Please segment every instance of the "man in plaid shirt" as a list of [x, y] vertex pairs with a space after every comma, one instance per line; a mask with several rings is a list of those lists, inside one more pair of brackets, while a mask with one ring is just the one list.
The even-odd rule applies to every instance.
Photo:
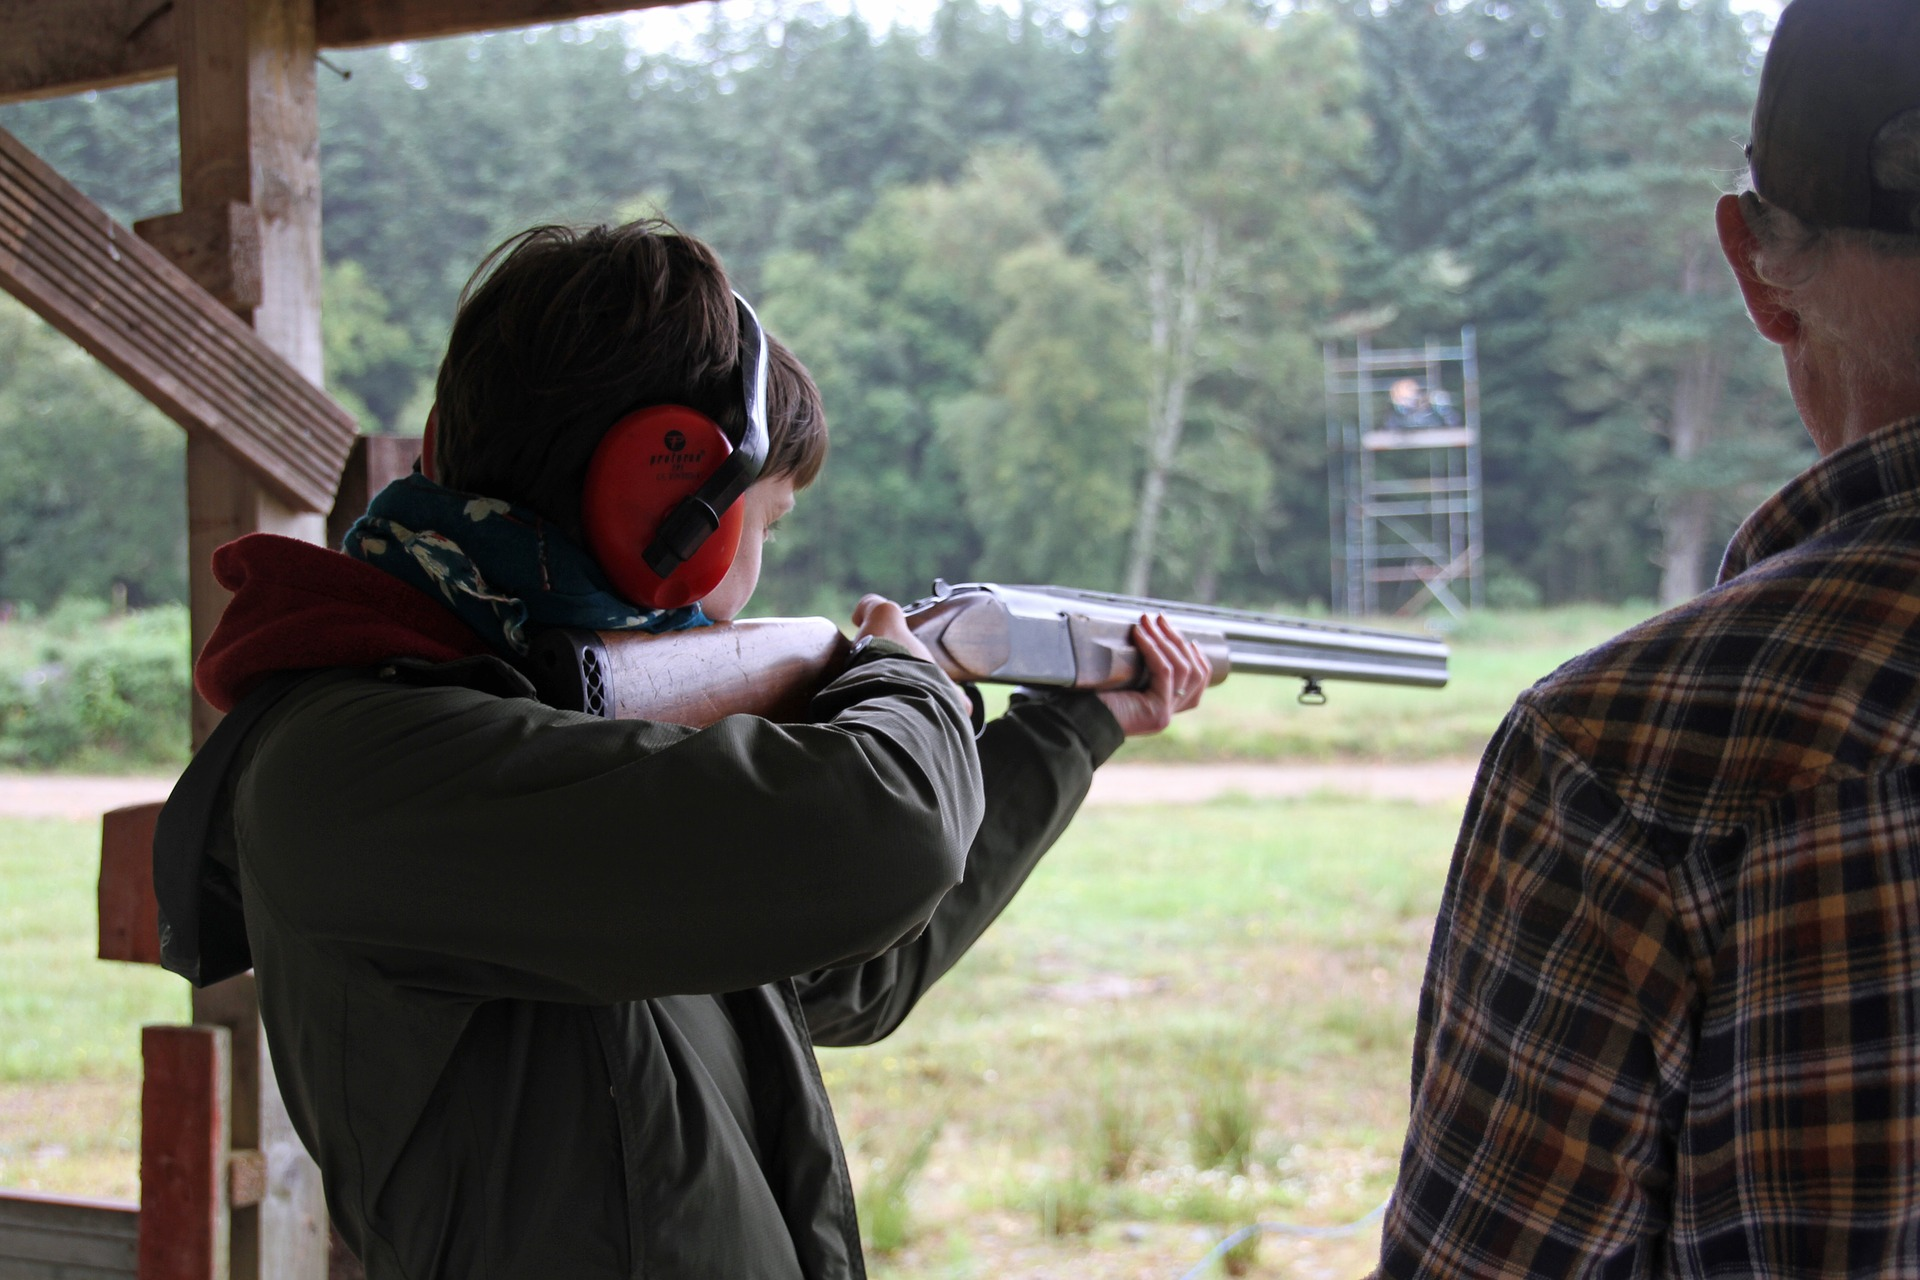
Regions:
[[1423, 989], [1413, 1067], [1412, 1118], [1382, 1245], [1382, 1276], [1920, 1276], [1920, 233], [1920, 0], [1795, 0], [1783, 14], [1764, 68], [1749, 149], [1754, 192], [1719, 201], [1717, 228], [1756, 327], [1782, 349], [1796, 402], [1822, 458], [1752, 515], [1732, 541], [1717, 588], [1568, 664], [1522, 696], [1488, 749], [1450, 872]]

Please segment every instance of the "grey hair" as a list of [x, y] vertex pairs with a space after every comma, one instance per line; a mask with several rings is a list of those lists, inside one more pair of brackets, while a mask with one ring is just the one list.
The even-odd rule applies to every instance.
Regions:
[[1758, 242], [1752, 265], [1760, 280], [1780, 290], [1810, 339], [1839, 353], [1850, 378], [1881, 381], [1920, 362], [1920, 327], [1900, 318], [1902, 296], [1920, 291], [1920, 238], [1853, 229], [1815, 227], [1750, 191], [1739, 195], [1741, 213]]

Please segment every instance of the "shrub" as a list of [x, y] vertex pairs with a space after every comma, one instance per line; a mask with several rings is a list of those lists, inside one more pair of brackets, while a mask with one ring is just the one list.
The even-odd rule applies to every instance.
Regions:
[[0, 650], [0, 765], [43, 768], [76, 765], [174, 765], [186, 760], [189, 745], [190, 677], [188, 624], [185, 608], [169, 606], [118, 618], [109, 617], [104, 604], [64, 603], [43, 621], [5, 623], [7, 643]]

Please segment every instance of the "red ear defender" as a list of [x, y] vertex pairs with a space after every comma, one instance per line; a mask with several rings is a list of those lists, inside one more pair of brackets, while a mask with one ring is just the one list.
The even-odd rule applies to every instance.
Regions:
[[619, 420], [604, 436], [590, 463], [582, 495], [582, 521], [590, 550], [622, 597], [652, 608], [677, 608], [703, 599], [720, 583], [731, 565], [741, 537], [742, 513], [737, 501], [718, 514], [718, 525], [679, 566], [663, 577], [648, 565], [646, 555], [669, 517], [700, 492], [734, 450], [724, 431], [712, 420], [688, 407], [667, 405], [641, 409]]
[[741, 424], [738, 438], [729, 437], [717, 423], [689, 407], [667, 405], [640, 409], [619, 420], [605, 435], [590, 462], [582, 496], [582, 521], [590, 549], [615, 587], [630, 601], [653, 608], [676, 608], [699, 601], [719, 584], [732, 564], [741, 537], [742, 515], [737, 500], [760, 475], [770, 450], [767, 416], [768, 342], [750, 305], [736, 293], [733, 297], [740, 329]]

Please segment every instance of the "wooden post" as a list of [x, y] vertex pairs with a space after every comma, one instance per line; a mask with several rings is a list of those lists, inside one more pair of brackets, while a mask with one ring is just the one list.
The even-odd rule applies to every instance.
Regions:
[[[252, 323], [263, 340], [317, 385], [323, 378], [320, 324], [321, 252], [313, 0], [180, 0], [174, 7], [181, 130], [182, 213], [142, 223], [136, 230]], [[324, 538], [324, 518], [286, 509], [214, 445], [190, 439], [187, 456], [191, 619], [196, 657], [229, 598], [210, 575], [212, 550], [248, 532], [271, 531], [318, 542]], [[195, 698], [193, 735], [196, 745], [210, 733], [219, 716]]]
[[228, 1211], [226, 1192], [230, 1114], [229, 1033], [220, 1027], [144, 1027], [141, 1160], [141, 1204], [138, 1240], [140, 1280], [227, 1280], [230, 1273]]
[[[250, 321], [264, 341], [316, 384], [322, 381], [320, 326], [320, 215], [313, 0], [176, 0], [172, 7], [180, 110], [182, 213], [141, 227], [144, 237]], [[251, 974], [194, 993], [194, 1021], [227, 1027], [232, 1037], [232, 1143], [242, 1172], [225, 1189], [230, 1203], [232, 1280], [324, 1280], [329, 1269], [327, 1224], [317, 1169], [300, 1144], [274, 1082]], [[318, 542], [324, 538], [324, 514], [296, 513], [268, 493], [221, 449], [190, 438], [187, 459], [191, 630], [196, 658], [230, 597], [210, 575], [213, 549], [248, 532], [270, 531]], [[193, 735], [196, 746], [213, 730], [219, 716], [195, 697]]]

